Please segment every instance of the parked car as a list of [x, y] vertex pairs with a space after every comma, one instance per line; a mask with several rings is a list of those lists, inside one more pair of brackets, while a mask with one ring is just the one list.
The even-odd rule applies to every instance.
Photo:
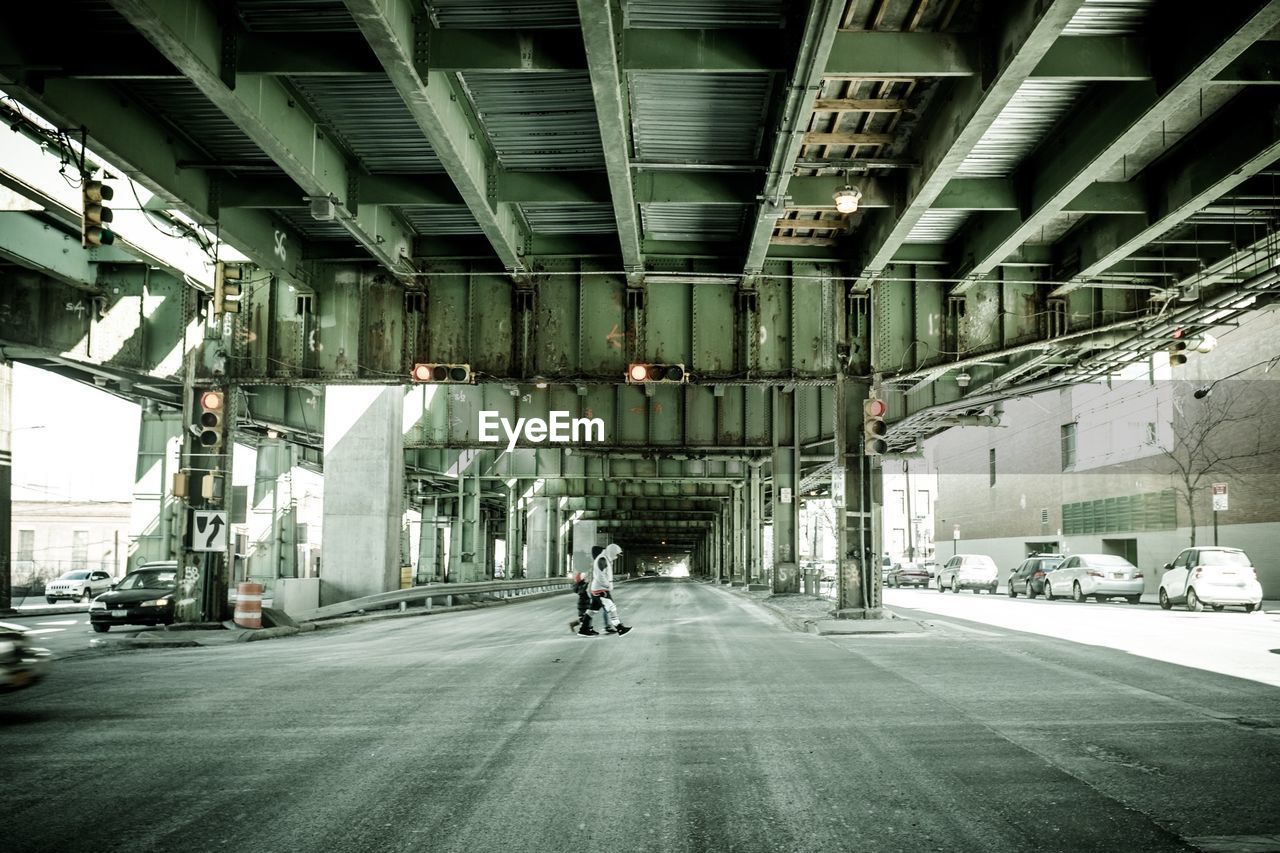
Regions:
[[26, 628], [16, 624], [0, 622], [0, 693], [11, 692], [36, 684], [48, 674], [53, 657], [50, 651], [30, 644]]
[[939, 564], [933, 559], [923, 561], [918, 564], [921, 568], [925, 569], [931, 579], [935, 578], [940, 568]]
[[1090, 595], [1102, 602], [1114, 597], [1123, 597], [1131, 604], [1139, 604], [1145, 583], [1143, 573], [1123, 557], [1107, 554], [1081, 554], [1069, 557], [1057, 568], [1047, 572], [1044, 581], [1044, 592], [1046, 599], [1069, 595], [1077, 602], [1085, 602]]
[[888, 576], [887, 585], [894, 588], [906, 586], [921, 587], [928, 587], [930, 580], [930, 576], [925, 568], [909, 562], [894, 565], [891, 569]]
[[45, 589], [45, 596], [48, 603], [52, 604], [61, 599], [78, 600], [88, 603], [95, 596], [108, 590], [113, 582], [111, 577], [106, 571], [86, 570], [73, 570], [64, 573], [58, 578], [47, 583]]
[[1056, 554], [1039, 554], [1027, 558], [1008, 575], [1008, 595], [1015, 598], [1020, 594], [1025, 594], [1027, 598], [1032, 599], [1043, 593], [1045, 574], [1060, 566], [1066, 557]]
[[1188, 610], [1200, 612], [1206, 604], [1219, 611], [1228, 605], [1242, 605], [1247, 613], [1261, 608], [1262, 591], [1253, 566], [1247, 554], [1241, 549], [1222, 547], [1185, 548], [1172, 563], [1165, 564], [1159, 587], [1159, 602], [1161, 607], [1167, 610], [1176, 602], [1185, 602]]
[[970, 589], [976, 591], [985, 590], [990, 594], [994, 594], [998, 584], [998, 569], [995, 563], [988, 555], [959, 554], [950, 557], [937, 574], [937, 578], [939, 591], [944, 592], [948, 589], [957, 593], [962, 589]]
[[171, 624], [174, 620], [174, 596], [176, 591], [177, 567], [174, 562], [148, 563], [128, 574], [117, 584], [92, 602], [89, 613], [91, 626], [95, 632], [105, 633], [114, 625], [137, 624], [150, 625]]

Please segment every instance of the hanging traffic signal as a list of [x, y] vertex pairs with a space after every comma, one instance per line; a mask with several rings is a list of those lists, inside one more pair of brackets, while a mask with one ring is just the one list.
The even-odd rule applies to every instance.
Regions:
[[219, 261], [215, 265], [213, 305], [212, 306], [215, 317], [225, 313], [238, 313], [240, 309], [240, 297], [242, 293], [242, 286], [240, 282], [243, 275], [243, 268], [239, 265], [234, 265]]
[[879, 455], [887, 452], [887, 442], [883, 439], [887, 432], [887, 427], [884, 421], [884, 417], [887, 412], [887, 404], [882, 400], [875, 398], [871, 398], [863, 402], [864, 454], [869, 455]]
[[113, 198], [113, 189], [99, 181], [85, 179], [82, 183], [82, 245], [86, 247], [113, 245], [115, 237], [108, 225], [113, 219], [113, 212], [102, 203]]
[[197, 392], [198, 410], [197, 414], [196, 435], [201, 449], [212, 453], [218, 452], [223, 444], [225, 433], [225, 400], [223, 392], [211, 389]]
[[626, 375], [626, 384], [647, 384], [656, 383], [679, 384], [688, 382], [689, 377], [683, 364], [634, 363], [629, 365]]
[[1168, 348], [1169, 365], [1174, 366], [1181, 365], [1187, 363], [1187, 357], [1186, 352], [1188, 348], [1188, 344], [1184, 336], [1183, 328], [1178, 328], [1173, 331], [1172, 336], [1174, 340]]
[[411, 373], [412, 381], [420, 383], [453, 384], [470, 384], [474, 382], [471, 366], [466, 364], [416, 363], [413, 367]]

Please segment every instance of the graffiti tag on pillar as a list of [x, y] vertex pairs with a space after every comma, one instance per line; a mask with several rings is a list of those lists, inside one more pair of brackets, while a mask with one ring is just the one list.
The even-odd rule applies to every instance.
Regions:
[[284, 232], [277, 230], [274, 233], [274, 254], [279, 257], [281, 263], [287, 263], [287, 254], [285, 245], [286, 235]]

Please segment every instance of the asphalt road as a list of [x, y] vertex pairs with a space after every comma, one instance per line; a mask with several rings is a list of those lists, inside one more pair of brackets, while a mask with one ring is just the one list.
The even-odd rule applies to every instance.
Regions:
[[362, 851], [1022, 851], [1242, 849], [1240, 836], [1280, 836], [1280, 691], [1270, 686], [1034, 634], [941, 625], [922, 634], [828, 638], [789, 632], [771, 615], [728, 590], [693, 583], [649, 582], [627, 585], [618, 596], [630, 636], [583, 638], [568, 633], [572, 595], [481, 610], [375, 622], [265, 642], [192, 649], [134, 651], [60, 661], [50, 682], [0, 699], [0, 819], [5, 851], [291, 850]]

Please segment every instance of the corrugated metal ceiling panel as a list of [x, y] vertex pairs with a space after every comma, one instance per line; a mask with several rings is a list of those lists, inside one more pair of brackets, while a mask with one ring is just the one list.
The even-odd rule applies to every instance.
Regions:
[[1086, 0], [1064, 29], [1064, 35], [1125, 35], [1139, 32], [1154, 4], [1154, 0]]
[[279, 215], [287, 221], [308, 240], [350, 240], [354, 243], [349, 231], [338, 221], [318, 221], [312, 218], [306, 210], [290, 209], [278, 211]]
[[219, 109], [212, 104], [192, 83], [186, 80], [136, 80], [129, 83], [129, 90], [217, 161], [242, 164], [268, 164], [273, 161]]
[[486, 0], [482, 3], [475, 0], [428, 0], [427, 5], [432, 20], [440, 27], [487, 29], [534, 28], [562, 28], [577, 27], [579, 23], [576, 0]]
[[960, 210], [929, 210], [924, 213], [910, 232], [906, 239], [905, 243], [946, 243], [954, 236], [970, 215], [970, 211]]
[[783, 23], [782, 0], [624, 0], [624, 26], [636, 28], [704, 28], [781, 27]]
[[651, 203], [640, 205], [644, 235], [649, 238], [667, 240], [726, 241], [735, 239], [740, 235], [747, 207], [742, 205], [721, 204], [665, 203]]
[[537, 170], [604, 168], [604, 156], [589, 75], [585, 72], [547, 72], [535, 73], [469, 72], [462, 75], [462, 80], [502, 165], [509, 168]]
[[532, 231], [537, 234], [591, 234], [612, 233], [617, 230], [612, 204], [538, 204], [526, 203], [520, 206]]
[[474, 235], [482, 233], [470, 209], [463, 205], [405, 206], [400, 208], [400, 212], [418, 233], [425, 236], [444, 235]]
[[1036, 147], [1085, 90], [1087, 83], [1050, 80], [1030, 80], [1023, 83], [959, 167], [957, 174], [964, 177], [1008, 177], [1026, 155]]
[[772, 83], [771, 75], [758, 74], [638, 72], [629, 75], [634, 146], [641, 163], [744, 163], [757, 161], [760, 155], [764, 116]]
[[238, 0], [236, 6], [247, 29], [257, 32], [355, 32], [359, 29], [341, 0]]
[[315, 111], [368, 171], [375, 174], [438, 173], [444, 168], [390, 80], [382, 75], [351, 75], [291, 78], [292, 85], [308, 100]]

